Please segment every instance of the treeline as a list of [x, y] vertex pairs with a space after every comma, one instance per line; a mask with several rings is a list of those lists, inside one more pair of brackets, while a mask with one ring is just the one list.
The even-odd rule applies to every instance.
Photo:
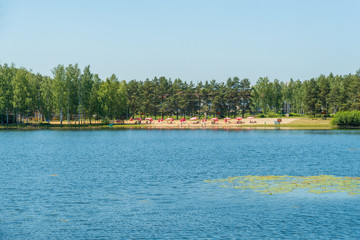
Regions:
[[3, 124], [11, 121], [10, 117], [12, 116], [13, 122], [20, 123], [27, 122], [30, 116], [37, 116], [38, 121], [43, 120], [52, 119], [55, 115], [62, 125], [64, 118], [67, 122], [74, 121], [79, 124], [84, 123], [86, 118], [91, 123], [93, 116], [104, 121], [106, 121], [126, 115], [127, 108], [126, 87], [126, 83], [119, 81], [115, 75], [111, 76], [104, 81], [101, 80], [98, 75], [91, 72], [89, 66], [86, 66], [82, 72], [77, 64], [65, 66], [59, 65], [52, 70], [53, 76], [51, 77], [35, 74], [23, 68], [17, 68], [13, 65], [9, 66], [5, 63], [0, 69], [0, 120]]
[[111, 120], [138, 116], [142, 114], [146, 116], [158, 117], [171, 116], [178, 118], [182, 116], [199, 116], [203, 115], [220, 117], [225, 116], [233, 117], [248, 114], [260, 114], [260, 116], [270, 116], [279, 113], [293, 113], [317, 116], [321, 114], [326, 115], [339, 111], [360, 110], [360, 72], [343, 76], [330, 74], [303, 81], [290, 79], [287, 83], [278, 80], [270, 81], [267, 77], [259, 78], [255, 85], [251, 86], [250, 80], [233, 77], [224, 82], [218, 82], [214, 80], [196, 83], [183, 81], [179, 79], [172, 80], [164, 77], [149, 79], [142, 81], [132, 80], [128, 82], [119, 80], [114, 74], [103, 81], [98, 75], [91, 72], [89, 65], [81, 71], [77, 64], [68, 66], [58, 65], [52, 71], [51, 77], [33, 73], [23, 68], [17, 68], [13, 65], [0, 65], [0, 123], [5, 124], [12, 121], [19, 123], [28, 121], [29, 117], [37, 117], [39, 121], [56, 117], [62, 124], [63, 120], [74, 121], [79, 124], [84, 123], [85, 119], [90, 122], [94, 119], [106, 122]]

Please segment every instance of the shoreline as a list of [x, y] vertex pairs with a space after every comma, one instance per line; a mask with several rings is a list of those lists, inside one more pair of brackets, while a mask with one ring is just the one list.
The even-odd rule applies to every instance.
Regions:
[[360, 129], [360, 127], [340, 127], [335, 125], [331, 125], [330, 120], [315, 119], [307, 118], [282, 118], [282, 122], [279, 124], [267, 124], [276, 120], [276, 118], [255, 118], [251, 123], [248, 119], [244, 120], [242, 124], [236, 124], [235, 121], [226, 124], [223, 119], [215, 123], [209, 121], [205, 124], [199, 121], [195, 122], [188, 121], [183, 124], [178, 120], [173, 121], [172, 123], [167, 122], [157, 123], [151, 123], [134, 124], [134, 122], [126, 121], [122, 124], [85, 124], [81, 125], [77, 124], [65, 124], [61, 125], [55, 122], [50, 124], [44, 123], [31, 123], [19, 125], [0, 125], [0, 131], [3, 130], [122, 130], [131, 129], [154, 130], [325, 130], [356, 129]]
[[111, 128], [107, 127], [71, 127], [18, 127], [0, 128], [0, 132], [3, 131], [25, 131], [48, 130], [60, 130], [81, 131], [92, 130], [96, 131], [107, 130], [113, 131], [130, 130], [220, 130], [231, 131], [254, 130], [327, 130], [331, 131], [336, 130], [360, 130], [360, 128], [353, 128], [355, 127], [350, 128], [328, 127], [293, 127], [285, 126], [277, 127], [273, 126], [263, 127], [245, 127], [247, 126], [237, 128], [233, 127], [208, 127], [204, 128], [186, 127], [155, 127], [157, 128], [149, 127], [137, 127], [131, 126]]

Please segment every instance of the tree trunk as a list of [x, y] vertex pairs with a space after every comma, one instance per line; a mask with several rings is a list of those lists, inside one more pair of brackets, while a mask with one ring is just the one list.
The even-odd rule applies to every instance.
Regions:
[[62, 118], [63, 118], [62, 114], [62, 110], [60, 110], [60, 123], [62, 126]]
[[[39, 101], [38, 105], [39, 103], [38, 108], [38, 123], [42, 122], [40, 120], [40, 116], [39, 118], [41, 108], [40, 103], [40, 101]], [[40, 99], [40, 97], [38, 98]], [[41, 115], [42, 117], [42, 114]]]
[[9, 118], [8, 111], [8, 107], [6, 107], [6, 120], [8, 126], [9, 124]]
[[201, 98], [199, 97], [198, 101], [199, 105], [198, 108], [199, 106], [198, 110], [198, 114], [200, 117], [201, 111]]
[[85, 124], [84, 121], [84, 115], [83, 117], [84, 113], [83, 115], [83, 109], [81, 105], [81, 119], [80, 124]]
[[67, 124], [69, 124], [70, 120], [69, 105], [69, 94], [67, 97]]

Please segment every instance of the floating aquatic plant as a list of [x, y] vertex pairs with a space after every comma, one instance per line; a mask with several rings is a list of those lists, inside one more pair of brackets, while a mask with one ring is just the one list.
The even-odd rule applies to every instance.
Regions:
[[360, 194], [360, 177], [338, 177], [331, 175], [309, 176], [261, 176], [249, 175], [247, 176], [242, 176], [230, 177], [223, 179], [206, 180], [203, 182], [218, 184], [222, 187], [233, 187], [231, 188], [246, 190], [251, 189], [262, 194], [270, 194], [287, 193], [296, 190], [303, 189], [308, 192], [317, 194], [324, 193], [339, 193], [341, 192], [351, 194]]

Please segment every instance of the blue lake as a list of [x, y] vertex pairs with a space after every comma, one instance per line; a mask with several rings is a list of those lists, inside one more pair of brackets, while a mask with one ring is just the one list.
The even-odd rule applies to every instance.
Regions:
[[242, 239], [338, 239], [342, 238], [355, 239], [360, 237], [360, 196], [335, 193], [327, 194], [295, 193], [264, 195], [252, 191], [221, 187], [204, 182], [204, 180], [243, 175], [281, 175], [302, 176], [327, 175], [360, 177], [360, 142], [360, 131], [260, 130], [229, 131], [217, 130], [152, 130], [72, 131], [38, 130], [34, 131], [0, 131], [0, 239], [126, 239], [130, 238], [171, 239], [231, 238]]

